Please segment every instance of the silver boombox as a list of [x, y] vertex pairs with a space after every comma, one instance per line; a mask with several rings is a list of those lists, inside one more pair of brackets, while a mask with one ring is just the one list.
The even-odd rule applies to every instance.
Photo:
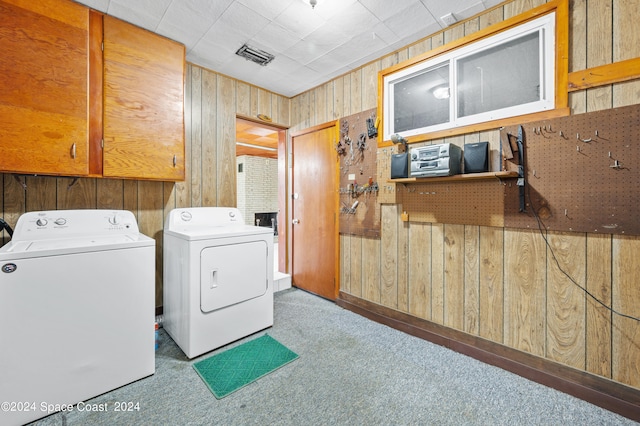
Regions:
[[411, 177], [425, 177], [446, 176], [458, 174], [461, 172], [462, 151], [460, 147], [449, 143], [426, 146], [411, 149]]

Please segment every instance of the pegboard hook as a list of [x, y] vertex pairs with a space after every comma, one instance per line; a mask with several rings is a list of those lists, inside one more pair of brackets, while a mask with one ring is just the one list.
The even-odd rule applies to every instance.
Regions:
[[577, 139], [581, 141], [582, 142], [587, 143], [592, 142], [592, 138], [585, 139], [581, 139], [579, 133], [577, 133]]

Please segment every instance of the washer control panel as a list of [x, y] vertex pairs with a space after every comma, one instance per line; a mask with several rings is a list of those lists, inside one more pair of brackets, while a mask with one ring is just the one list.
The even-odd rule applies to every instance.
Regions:
[[88, 209], [86, 210], [61, 210], [28, 212], [20, 216], [15, 228], [12, 240], [29, 240], [53, 238], [64, 238], [77, 236], [127, 234], [139, 234], [137, 222], [132, 212], [124, 210], [98, 210]]

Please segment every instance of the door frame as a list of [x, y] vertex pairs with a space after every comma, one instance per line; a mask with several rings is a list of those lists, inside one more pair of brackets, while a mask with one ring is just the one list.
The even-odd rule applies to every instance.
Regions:
[[[295, 160], [293, 157], [293, 146], [294, 138], [300, 136], [333, 127], [335, 127], [336, 134], [339, 134], [340, 124], [339, 120], [335, 120], [316, 125], [302, 130], [290, 131], [288, 142], [288, 154], [287, 158], [288, 164], [286, 168], [288, 177], [287, 182], [286, 209], [287, 215], [286, 230], [287, 250], [287, 273], [291, 275], [293, 285], [293, 230], [292, 226], [293, 204], [291, 201], [293, 196], [293, 167], [295, 167]], [[334, 226], [335, 230], [334, 271], [334, 300], [337, 300], [340, 288], [340, 247], [339, 224], [339, 188], [333, 188], [334, 196]], [[338, 162], [336, 157], [335, 169], [336, 177], [336, 182], [340, 182], [340, 170], [338, 166]]]
[[277, 130], [278, 134], [278, 155], [277, 159], [278, 165], [278, 210], [277, 227], [279, 231], [278, 242], [278, 271], [284, 271], [288, 273], [289, 269], [288, 254], [289, 240], [289, 231], [287, 227], [289, 214], [288, 208], [289, 176], [288, 172], [290, 161], [288, 156], [290, 151], [287, 143], [289, 127], [281, 124], [266, 121], [238, 113], [236, 113], [234, 124], [234, 137], [237, 131], [235, 123], [239, 119], [252, 122], [263, 127]]

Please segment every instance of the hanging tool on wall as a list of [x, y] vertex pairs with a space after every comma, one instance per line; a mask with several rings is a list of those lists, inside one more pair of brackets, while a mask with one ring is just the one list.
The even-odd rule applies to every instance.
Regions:
[[366, 119], [367, 131], [367, 132], [369, 139], [376, 137], [378, 133], [376, 121], [373, 117], [371, 117]]
[[521, 212], [525, 212], [525, 180], [524, 147], [524, 141], [523, 128], [520, 124], [518, 127], [518, 133], [516, 142], [518, 150], [518, 160], [519, 158], [518, 173], [517, 185], [519, 188], [519, 201], [520, 205], [519, 210]]
[[509, 134], [503, 126], [500, 130], [500, 151], [502, 154], [502, 159], [501, 170], [506, 171], [508, 170], [507, 164], [507, 160], [513, 160], [513, 153], [511, 147], [511, 143], [509, 138]]
[[358, 150], [362, 152], [363, 151], [366, 149], [366, 137], [365, 133], [361, 133], [358, 138], [357, 145]]

